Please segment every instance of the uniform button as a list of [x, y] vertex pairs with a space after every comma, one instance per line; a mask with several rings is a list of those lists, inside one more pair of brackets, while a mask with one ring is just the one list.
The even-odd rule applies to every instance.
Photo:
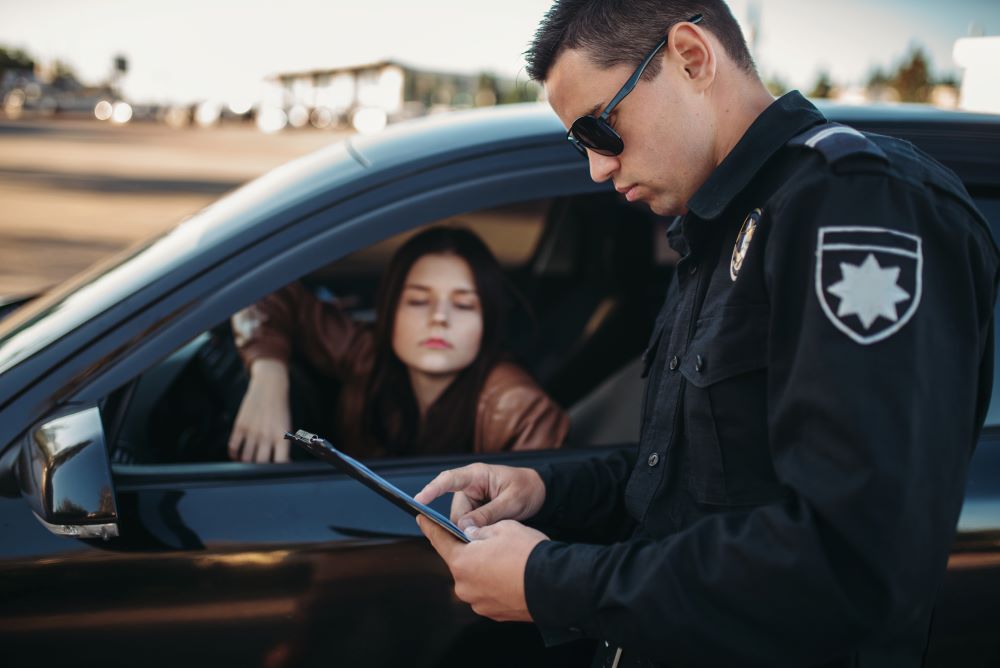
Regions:
[[669, 362], [669, 366], [670, 370], [676, 370], [679, 365], [679, 358], [676, 356], [672, 356]]
[[700, 373], [703, 369], [705, 364], [704, 359], [700, 354], [696, 357], [695, 370]]
[[658, 464], [659, 458], [657, 453], [652, 453], [649, 457], [647, 461], [650, 467], [654, 467]]

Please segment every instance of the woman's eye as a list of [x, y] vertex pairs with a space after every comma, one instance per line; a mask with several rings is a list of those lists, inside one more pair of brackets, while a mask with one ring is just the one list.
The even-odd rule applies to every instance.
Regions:
[[461, 310], [475, 310], [476, 306], [475, 303], [455, 303], [454, 306]]
[[408, 299], [405, 303], [409, 306], [425, 306], [429, 304], [429, 300], [413, 299]]

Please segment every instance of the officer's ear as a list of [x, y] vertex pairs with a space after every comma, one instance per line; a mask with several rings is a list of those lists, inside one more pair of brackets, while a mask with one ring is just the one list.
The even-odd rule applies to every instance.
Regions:
[[708, 88], [715, 79], [717, 65], [716, 46], [708, 32], [693, 23], [681, 23], [672, 27], [668, 34], [668, 43], [667, 66], [673, 63], [687, 80], [691, 82], [700, 91]]

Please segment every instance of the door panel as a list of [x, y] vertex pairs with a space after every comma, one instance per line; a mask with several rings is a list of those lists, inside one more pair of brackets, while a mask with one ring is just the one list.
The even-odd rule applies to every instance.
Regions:
[[[150, 664], [305, 666], [466, 665], [472, 651], [477, 665], [580, 665], [592, 649], [586, 641], [546, 650], [532, 625], [500, 624], [480, 618], [453, 596], [451, 578], [444, 564], [419, 533], [412, 518], [351, 479], [318, 462], [314, 465], [291, 465], [289, 476], [280, 476], [281, 466], [213, 465], [220, 475], [197, 476], [195, 467], [167, 466], [159, 477], [151, 467], [116, 467], [121, 536], [105, 541], [62, 540], [80, 549], [61, 557], [7, 561], [0, 583], [0, 640], [6, 666], [36, 665], [41, 651], [52, 664], [58, 660], [132, 666], [138, 657]], [[440, 470], [468, 463], [470, 456], [384, 462], [375, 469], [412, 495]], [[588, 456], [600, 451], [570, 450], [495, 456], [489, 461], [536, 466], [547, 461]], [[434, 506], [447, 513], [448, 499], [440, 499]], [[235, 479], [225, 471], [243, 472], [243, 479]]]

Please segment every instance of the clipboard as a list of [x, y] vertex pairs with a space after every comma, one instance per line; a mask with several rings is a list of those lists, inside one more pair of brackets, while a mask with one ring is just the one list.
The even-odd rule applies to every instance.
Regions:
[[463, 531], [443, 515], [430, 507], [418, 502], [412, 497], [393, 485], [360, 462], [340, 451], [324, 438], [303, 430], [298, 430], [294, 433], [288, 432], [284, 435], [286, 439], [294, 441], [313, 455], [330, 463], [343, 472], [355, 479], [415, 518], [419, 514], [443, 528], [465, 544], [471, 540], [465, 535]]

